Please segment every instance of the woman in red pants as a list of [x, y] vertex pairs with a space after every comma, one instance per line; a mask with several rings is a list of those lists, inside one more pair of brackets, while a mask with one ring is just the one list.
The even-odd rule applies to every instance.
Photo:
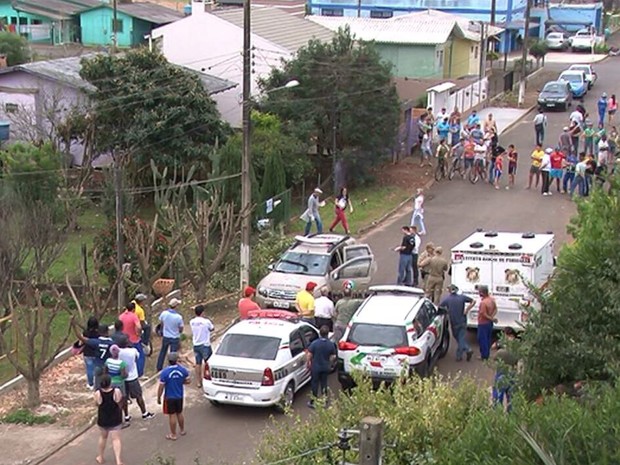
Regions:
[[333, 230], [341, 221], [347, 235], [349, 233], [349, 229], [347, 220], [346, 215], [346, 210], [348, 205], [350, 213], [353, 213], [353, 207], [348, 195], [347, 189], [348, 188], [344, 187], [340, 189], [340, 194], [336, 197], [335, 202], [335, 218], [329, 230], [331, 233]]

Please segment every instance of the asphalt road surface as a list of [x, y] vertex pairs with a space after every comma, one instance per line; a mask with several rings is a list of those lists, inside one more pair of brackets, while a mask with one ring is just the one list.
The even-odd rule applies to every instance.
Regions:
[[[529, 156], [534, 145], [533, 112], [500, 137], [500, 143], [505, 147], [512, 142], [516, 145], [520, 156], [515, 189], [499, 191], [482, 182], [475, 185], [463, 180], [443, 181], [433, 186], [427, 194], [425, 218], [428, 234], [425, 240], [443, 246], [447, 254], [453, 245], [478, 228], [501, 231], [555, 232], [558, 246], [568, 239], [565, 226], [575, 211], [574, 203], [564, 195], [554, 194], [544, 198], [538, 190], [525, 190], [529, 165]], [[147, 423], [137, 418], [131, 427], [123, 432], [125, 465], [141, 465], [156, 455], [175, 457], [177, 465], [189, 465], [198, 456], [204, 458], [203, 463], [238, 464], [251, 462], [255, 455], [256, 446], [271, 421], [290, 421], [270, 410], [230, 407], [213, 407], [201, 397], [200, 391], [193, 386], [188, 388], [186, 415], [188, 435], [174, 442], [164, 440], [168, 425], [162, 414]], [[411, 209], [407, 208], [364, 238], [372, 247], [379, 265], [376, 283], [395, 283], [398, 256], [390, 250], [401, 241], [400, 225], [409, 224]], [[78, 465], [94, 463], [98, 433], [96, 429], [92, 429], [43, 463], [47, 465]], [[438, 369], [442, 374], [453, 376], [463, 373], [476, 377], [483, 385], [490, 379], [491, 370], [475, 360], [457, 363], [454, 359], [455, 344], [452, 340], [450, 354], [439, 362]], [[596, 115], [596, 101], [602, 92], [615, 93], [615, 68], [620, 58], [610, 58], [607, 62], [596, 65], [600, 79], [584, 101], [591, 114]], [[568, 112], [548, 113], [547, 143], [554, 146], [558, 136], [568, 119]], [[306, 386], [298, 395], [293, 409], [304, 417], [313, 413], [305, 406], [309, 390]], [[330, 382], [333, 389], [339, 389], [336, 377], [332, 375]], [[151, 409], [155, 409], [151, 388], [149, 398]], [[136, 406], [131, 406], [134, 416], [138, 413]], [[108, 463], [113, 460], [109, 450], [107, 455]]]

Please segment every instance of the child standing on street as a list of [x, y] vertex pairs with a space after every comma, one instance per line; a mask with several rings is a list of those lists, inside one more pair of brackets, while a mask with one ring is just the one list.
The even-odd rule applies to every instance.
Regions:
[[494, 173], [494, 185], [495, 189], [500, 189], [499, 184], [503, 169], [503, 153], [499, 154], [498, 154], [495, 160]]
[[513, 144], [509, 144], [507, 155], [508, 161], [508, 166], [509, 184], [506, 188], [514, 187], [516, 172], [517, 168], [518, 154]]

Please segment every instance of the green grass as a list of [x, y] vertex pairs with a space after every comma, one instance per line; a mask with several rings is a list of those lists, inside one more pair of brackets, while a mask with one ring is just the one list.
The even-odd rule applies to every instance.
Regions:
[[[364, 188], [356, 189], [351, 192], [351, 197], [354, 210], [353, 214], [348, 214], [347, 218], [349, 223], [350, 230], [354, 233], [364, 227], [368, 226], [406, 199], [411, 195], [411, 190], [396, 186], [383, 186], [376, 184]], [[325, 215], [325, 219], [326, 227], [329, 227], [333, 219], [333, 215]]]
[[37, 424], [45, 424], [54, 423], [55, 421], [54, 417], [47, 415], [39, 415], [35, 414], [29, 410], [25, 409], [18, 409], [8, 414], [2, 418], [2, 423], [23, 424], [31, 426]]

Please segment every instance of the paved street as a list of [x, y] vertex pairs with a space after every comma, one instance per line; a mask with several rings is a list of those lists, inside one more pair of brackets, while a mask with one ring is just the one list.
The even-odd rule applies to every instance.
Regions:
[[[484, 182], [477, 185], [457, 179], [436, 184], [427, 194], [425, 219], [429, 235], [424, 239], [443, 246], [447, 254], [452, 246], [477, 228], [504, 231], [526, 231], [541, 232], [552, 231], [556, 234], [558, 246], [567, 240], [566, 223], [575, 210], [574, 205], [567, 197], [555, 193], [550, 197], [543, 197], [538, 190], [525, 190], [529, 164], [529, 156], [535, 140], [531, 114], [500, 137], [500, 143], [505, 147], [512, 142], [516, 145], [520, 156], [517, 183], [515, 190], [496, 190]], [[136, 419], [130, 429], [124, 431], [124, 463], [128, 465], [141, 465], [156, 454], [175, 457], [178, 465], [190, 464], [197, 455], [218, 463], [240, 464], [253, 458], [255, 447], [272, 414], [277, 421], [288, 421], [268, 410], [220, 407], [216, 409], [203, 400], [196, 388], [190, 386], [187, 413], [188, 435], [175, 442], [165, 440], [166, 427], [165, 418], [160, 414], [148, 424]], [[370, 233], [366, 239], [372, 247], [380, 265], [376, 283], [392, 283], [396, 280], [397, 256], [390, 249], [400, 243], [400, 225], [409, 224], [411, 209], [406, 209], [385, 225]], [[94, 463], [98, 432], [93, 429], [44, 463], [48, 465], [78, 465]], [[602, 92], [615, 93], [614, 70], [620, 58], [613, 58], [597, 66], [599, 81], [586, 99], [586, 106], [592, 114], [596, 114], [596, 101]], [[476, 361], [455, 363], [452, 344], [451, 353], [438, 365], [441, 373], [455, 375], [461, 370], [478, 378], [483, 383], [490, 375], [490, 370]], [[568, 118], [568, 113], [550, 113], [547, 141], [555, 146], [558, 135]], [[307, 387], [296, 400], [295, 410], [303, 416], [312, 414], [305, 406]], [[337, 388], [336, 378], [332, 376], [332, 388]], [[132, 406], [133, 414], [137, 414], [137, 408]], [[551, 65], [560, 70], [562, 65]], [[108, 451], [108, 462], [113, 459]], [[156, 408], [151, 398], [151, 408]]]

